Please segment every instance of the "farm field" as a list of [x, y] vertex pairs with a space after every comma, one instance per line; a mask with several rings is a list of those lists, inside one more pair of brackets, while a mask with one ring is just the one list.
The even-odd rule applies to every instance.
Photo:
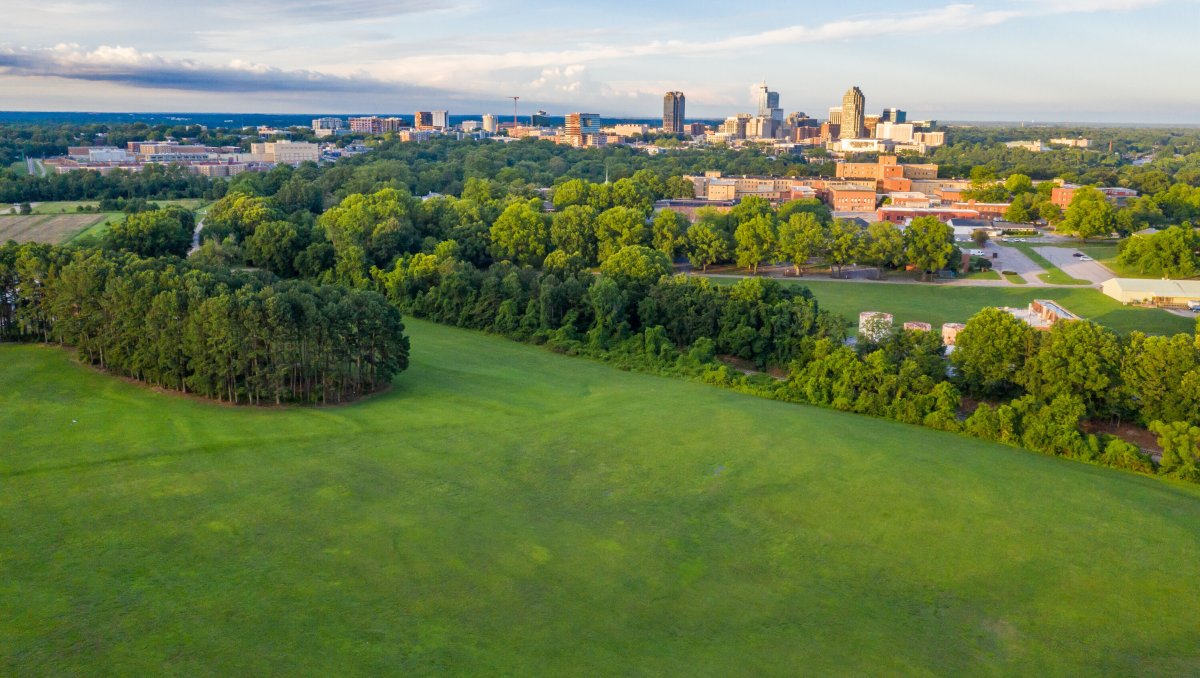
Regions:
[[0, 674], [217, 675], [912, 675], [1180, 675], [1200, 673], [1200, 489], [881, 420], [763, 400], [689, 382], [619, 372], [605, 365], [462, 330], [410, 321], [414, 363], [385, 395], [340, 408], [237, 409], [159, 393], [80, 367], [56, 347], [0, 345]]
[[[32, 205], [33, 214], [49, 214], [74, 213], [78, 207], [96, 208], [100, 202], [92, 199], [82, 201], [56, 201], [39, 203]], [[211, 201], [201, 199], [169, 199], [165, 200], [149, 200], [163, 208], [169, 205], [176, 205], [193, 210], [197, 209]]]
[[[13, 239], [19, 242], [40, 242], [52, 244], [61, 244], [80, 239], [102, 236], [112, 224], [123, 221], [127, 215], [121, 212], [77, 212], [77, 206], [96, 207], [99, 201], [56, 201], [32, 204], [32, 214], [20, 216], [3, 213], [5, 208], [11, 209], [9, 205], [0, 206], [0, 243]], [[152, 201], [162, 207], [177, 205], [193, 210], [200, 210], [211, 202], [200, 199], [176, 199]]]
[[930, 322], [936, 326], [946, 322], [964, 322], [985, 306], [1002, 306], [1025, 307], [1034, 299], [1051, 299], [1065, 305], [1068, 310], [1124, 334], [1137, 330], [1150, 334], [1192, 333], [1195, 329], [1195, 320], [1159, 310], [1124, 306], [1093, 288], [1035, 288], [916, 285], [801, 279], [785, 283], [810, 287], [822, 308], [839, 313], [855, 323], [861, 311], [882, 311], [892, 313], [897, 323], [913, 320]]
[[108, 221], [110, 215], [104, 214], [67, 213], [69, 214], [36, 214], [12, 216], [0, 214], [0, 242], [11, 240], [21, 243], [30, 242], [38, 242], [52, 244], [60, 244], [68, 241], [88, 230]]

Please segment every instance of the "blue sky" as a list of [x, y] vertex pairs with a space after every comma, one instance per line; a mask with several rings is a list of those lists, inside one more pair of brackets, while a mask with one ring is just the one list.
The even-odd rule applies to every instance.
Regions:
[[738, 3], [695, 0], [687, 3], [611, 2], [553, 2], [530, 0], [48, 0], [7, 6], [0, 29], [0, 109], [287, 112], [405, 112], [444, 107], [456, 114], [511, 111], [506, 96], [521, 95], [522, 110], [575, 111], [649, 117], [661, 114], [661, 93], [678, 88], [688, 95], [688, 117], [718, 117], [752, 109], [751, 87], [763, 79], [780, 94], [783, 108], [820, 117], [853, 84], [865, 90], [869, 112], [896, 105], [919, 119], [1108, 121], [1200, 123], [1200, 53], [1193, 34], [1200, 23], [1200, 0], [983, 0], [971, 4], [938, 2]]

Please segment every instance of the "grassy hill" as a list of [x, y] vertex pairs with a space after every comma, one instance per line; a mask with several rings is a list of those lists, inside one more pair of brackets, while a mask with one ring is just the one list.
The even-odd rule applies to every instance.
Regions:
[[0, 345], [0, 674], [581, 675], [1195, 674], [1200, 671], [1200, 490], [914, 427], [754, 398], [695, 384], [616, 371], [604, 365], [450, 328], [412, 322], [414, 364], [385, 395], [352, 406], [320, 409], [237, 409], [164, 395], [74, 365], [66, 352], [50, 347]]

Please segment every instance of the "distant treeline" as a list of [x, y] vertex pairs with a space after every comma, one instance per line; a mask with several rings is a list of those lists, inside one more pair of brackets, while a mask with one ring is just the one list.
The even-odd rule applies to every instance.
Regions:
[[58, 342], [76, 347], [81, 359], [115, 373], [157, 386], [235, 403], [334, 403], [349, 400], [387, 386], [395, 375], [407, 367], [409, 344], [398, 310], [377, 293], [333, 285], [317, 286], [301, 281], [268, 282], [271, 276], [196, 269], [173, 258], [143, 259], [131, 254], [30, 244], [20, 245], [0, 245], [0, 339]]

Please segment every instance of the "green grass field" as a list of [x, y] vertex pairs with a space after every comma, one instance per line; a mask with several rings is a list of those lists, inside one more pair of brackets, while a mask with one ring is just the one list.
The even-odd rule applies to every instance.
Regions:
[[1161, 310], [1127, 307], [1091, 288], [1050, 288], [978, 287], [938, 285], [908, 285], [862, 282], [842, 282], [814, 279], [800, 279], [787, 283], [809, 286], [822, 307], [841, 314], [854, 322], [862, 311], [882, 311], [892, 313], [897, 321], [926, 321], [938, 325], [947, 322], [964, 322], [985, 306], [1002, 306], [1025, 307], [1031, 300], [1043, 298], [1058, 301], [1073, 312], [1124, 334], [1137, 330], [1150, 334], [1193, 333], [1196, 320], [1174, 315]]
[[76, 366], [60, 348], [0, 345], [0, 675], [1039, 675], [1180, 675], [1200, 673], [1200, 489], [869, 418], [763, 400], [697, 384], [615, 371], [606, 365], [449, 328], [412, 322], [413, 364], [389, 393], [355, 405], [328, 409], [237, 409], [165, 395]]

